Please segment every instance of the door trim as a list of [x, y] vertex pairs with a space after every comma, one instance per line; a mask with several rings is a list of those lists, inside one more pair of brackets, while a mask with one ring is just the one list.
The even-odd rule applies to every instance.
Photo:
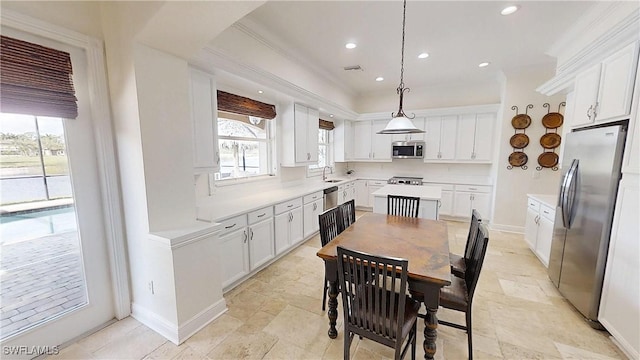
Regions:
[[84, 50], [87, 57], [88, 82], [90, 93], [91, 116], [95, 129], [94, 133], [100, 182], [100, 189], [103, 205], [103, 219], [105, 227], [110, 267], [109, 272], [111, 276], [115, 314], [117, 319], [123, 319], [131, 314], [131, 300], [124, 233], [124, 224], [122, 216], [121, 190], [119, 181], [114, 138], [113, 133], [106, 75], [106, 68], [103, 50], [104, 46], [102, 40], [95, 38], [9, 10], [3, 10], [1, 16], [2, 25], [11, 28], [76, 47]]

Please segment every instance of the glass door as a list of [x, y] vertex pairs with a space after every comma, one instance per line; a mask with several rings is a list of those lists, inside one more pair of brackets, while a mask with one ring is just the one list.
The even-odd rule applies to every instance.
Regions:
[[0, 322], [0, 340], [3, 358], [31, 358], [44, 354], [57, 354], [58, 346], [100, 326], [114, 318], [114, 301], [103, 212], [100, 175], [89, 102], [86, 56], [83, 50], [44, 39], [3, 29], [3, 35], [12, 36], [69, 52], [71, 56], [79, 115], [74, 120], [19, 114], [0, 114]]

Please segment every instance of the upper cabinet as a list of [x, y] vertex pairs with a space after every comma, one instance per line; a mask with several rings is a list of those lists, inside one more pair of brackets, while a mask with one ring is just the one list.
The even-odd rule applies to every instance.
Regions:
[[484, 162], [491, 163], [493, 146], [492, 138], [495, 119], [495, 114], [491, 113], [485, 113], [483, 114], [465, 114], [459, 117], [458, 122], [456, 145], [456, 159], [463, 161]]
[[348, 120], [334, 120], [335, 127], [333, 131], [334, 137], [334, 162], [346, 162], [352, 160], [354, 156], [354, 147], [353, 122]]
[[[425, 133], [413, 133], [411, 134], [396, 134], [392, 135], [392, 142], [399, 141], [425, 141]], [[425, 130], [425, 119], [421, 117], [417, 117], [412, 120], [413, 124], [419, 129]]]
[[196, 69], [190, 68], [190, 89], [191, 111], [191, 118], [193, 126], [193, 139], [194, 169], [196, 173], [216, 172], [219, 171], [219, 164], [220, 160], [217, 139], [217, 92], [215, 79], [212, 75]]
[[457, 132], [458, 116], [454, 115], [448, 116], [437, 116], [427, 117], [425, 123], [425, 145], [424, 158], [425, 162], [436, 161], [449, 161], [455, 159], [456, 142]]
[[388, 122], [388, 120], [376, 120], [368, 121], [355, 121], [353, 124], [353, 160], [358, 161], [391, 161], [391, 151], [392, 135], [386, 134], [377, 134], [377, 132], [383, 130]]
[[630, 114], [635, 74], [638, 60], [638, 43], [634, 42], [608, 57], [603, 61], [593, 66], [576, 76], [574, 91], [572, 118], [568, 119], [571, 127], [587, 125], [597, 122], [603, 122], [611, 120], [621, 119]]
[[282, 117], [282, 139], [283, 149], [281, 166], [302, 166], [312, 164], [318, 162], [318, 144], [319, 114], [318, 110], [310, 108], [300, 104], [292, 104], [284, 110]]

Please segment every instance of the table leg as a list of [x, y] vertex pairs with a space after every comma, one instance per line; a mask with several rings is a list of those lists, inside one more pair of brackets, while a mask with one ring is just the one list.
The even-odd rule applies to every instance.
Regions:
[[437, 313], [437, 308], [431, 308], [425, 304], [427, 311], [425, 318], [425, 322], [424, 337], [423, 347], [425, 352], [425, 359], [433, 360], [436, 352], [437, 326], [438, 324], [436, 313]]
[[328, 303], [328, 313], [329, 323], [330, 327], [328, 331], [328, 334], [331, 339], [335, 339], [337, 336], [337, 331], [336, 326], [338, 314], [337, 307], [338, 303], [337, 299], [338, 293], [338, 285], [337, 281], [329, 281], [329, 285], [328, 296], [329, 296]]

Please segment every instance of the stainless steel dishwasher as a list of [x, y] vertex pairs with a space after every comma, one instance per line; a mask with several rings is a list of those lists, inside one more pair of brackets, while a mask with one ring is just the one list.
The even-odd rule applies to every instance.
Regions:
[[324, 211], [333, 208], [337, 206], [338, 198], [338, 188], [337, 186], [333, 186], [324, 190]]

